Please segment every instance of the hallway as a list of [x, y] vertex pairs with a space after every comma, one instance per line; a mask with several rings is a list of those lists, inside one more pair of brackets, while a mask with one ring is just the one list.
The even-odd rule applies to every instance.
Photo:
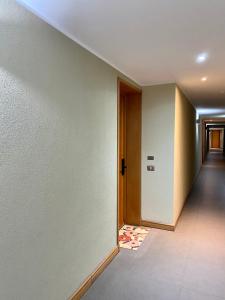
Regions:
[[210, 153], [205, 164], [203, 166], [180, 219], [175, 232], [168, 232], [155, 229], [151, 229], [149, 236], [146, 238], [141, 248], [137, 251], [130, 251], [122, 249], [119, 254], [104, 272], [97, 280], [82, 299], [87, 300], [185, 300], [225, 300], [225, 179], [225, 161], [222, 153]]

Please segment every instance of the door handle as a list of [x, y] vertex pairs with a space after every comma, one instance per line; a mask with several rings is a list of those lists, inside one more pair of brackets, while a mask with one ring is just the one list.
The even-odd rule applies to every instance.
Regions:
[[124, 157], [121, 161], [121, 173], [123, 177], [125, 174], [125, 170], [127, 167], [125, 164], [125, 160]]

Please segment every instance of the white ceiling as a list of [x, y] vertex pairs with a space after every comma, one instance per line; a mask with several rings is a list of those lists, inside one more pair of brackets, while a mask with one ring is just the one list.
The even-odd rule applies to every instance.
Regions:
[[[121, 71], [141, 85], [149, 85], [176, 82], [183, 90], [197, 108], [218, 108], [221, 112], [225, 113], [225, 0], [101, 0], [18, 0], [46, 21], [95, 54]], [[209, 58], [205, 63], [200, 65], [195, 62], [196, 56], [202, 52], [208, 52]], [[204, 82], [200, 81], [203, 76], [207, 76], [208, 80]]]

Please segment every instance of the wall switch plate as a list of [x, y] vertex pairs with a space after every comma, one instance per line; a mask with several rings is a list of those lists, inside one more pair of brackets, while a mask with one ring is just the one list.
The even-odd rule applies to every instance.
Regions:
[[154, 156], [147, 156], [147, 160], [154, 160]]
[[155, 171], [155, 166], [149, 165], [147, 167], [147, 171]]

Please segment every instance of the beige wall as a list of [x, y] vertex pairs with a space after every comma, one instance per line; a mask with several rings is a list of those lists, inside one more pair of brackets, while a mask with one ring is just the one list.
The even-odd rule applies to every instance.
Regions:
[[196, 173], [196, 148], [195, 144], [196, 138], [196, 117], [194, 108], [185, 96], [178, 87], [176, 87], [175, 102], [175, 121], [174, 144], [174, 216], [173, 223], [175, 224], [179, 216], [189, 192], [192, 186]]
[[[22, 299], [49, 300], [66, 299], [96, 267], [103, 258], [116, 246], [117, 210], [117, 82], [118, 72], [19, 6], [12, 0], [0, 1], [1, 20], [0, 33], [0, 161], [0, 229], [0, 279], [0, 299]], [[173, 223], [173, 164], [174, 154], [175, 84], [155, 87], [144, 87], [143, 92], [142, 176], [142, 217], [147, 220], [169, 224]], [[146, 155], [155, 155], [156, 172], [151, 173], [146, 171]]]
[[[174, 153], [174, 131], [175, 109], [175, 84], [170, 84], [168, 85], [163, 85], [143, 87], [142, 110], [142, 219], [149, 221], [166, 224], [173, 224], [173, 175]], [[155, 165], [155, 171], [151, 172], [147, 171], [147, 165]], [[153, 161], [147, 161], [147, 155], [153, 155], [156, 159]]]
[[0, 6], [0, 152], [0, 299], [41, 300], [57, 300], [67, 299], [81, 283], [109, 253], [117, 245], [117, 167], [117, 72], [112, 68], [18, 5], [12, 0], [2, 0]]
[[[199, 158], [195, 159], [199, 153], [199, 146], [197, 143], [201, 137], [196, 135], [196, 125], [195, 110], [188, 100], [175, 84], [162, 85], [143, 87], [142, 120], [142, 219], [149, 221], [171, 225], [175, 224], [190, 190], [194, 179], [200, 167]], [[155, 165], [155, 172], [147, 172], [147, 165]], [[155, 155], [155, 161], [147, 161], [147, 155]]]
[[195, 154], [196, 160], [195, 158], [196, 166], [196, 176], [199, 172], [202, 164], [202, 124], [200, 120], [198, 120], [200, 119], [196, 120], [196, 131], [195, 148]]

